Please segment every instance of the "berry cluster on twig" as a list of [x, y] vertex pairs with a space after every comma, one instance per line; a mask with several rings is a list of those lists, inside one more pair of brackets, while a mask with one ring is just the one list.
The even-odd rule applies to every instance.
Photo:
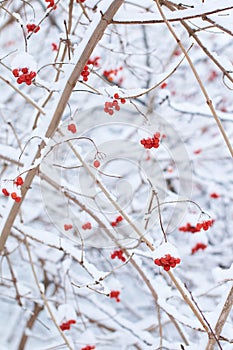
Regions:
[[111, 259], [113, 259], [117, 258], [124, 262], [126, 261], [126, 258], [122, 255], [125, 253], [121, 250], [115, 250], [111, 255]]

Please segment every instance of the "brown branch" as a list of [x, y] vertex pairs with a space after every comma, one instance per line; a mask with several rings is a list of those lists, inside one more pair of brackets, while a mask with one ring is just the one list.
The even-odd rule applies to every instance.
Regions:
[[[206, 13], [202, 13], [195, 15], [191, 15], [187, 16], [167, 19], [168, 22], [175, 22], [183, 20], [188, 20], [202, 17], [204, 16], [205, 17], [209, 15], [221, 12], [227, 10], [233, 9], [233, 6], [228, 6], [228, 7], [221, 9], [217, 9], [210, 11], [204, 12]], [[164, 19], [157, 19], [155, 20], [142, 20], [128, 21], [112, 20], [112, 24], [118, 24], [131, 25], [138, 24], [142, 25], [151, 24], [158, 24], [165, 23]]]
[[20, 342], [17, 349], [24, 350], [28, 337], [27, 333], [26, 332], [27, 329], [31, 330], [35, 322], [36, 321], [39, 314], [43, 309], [44, 307], [36, 303], [34, 305], [34, 309], [31, 316], [28, 320], [26, 325], [26, 329], [23, 334], [20, 340]]
[[[215, 329], [215, 335], [219, 340], [220, 334], [227, 319], [231, 310], [233, 303], [233, 288], [232, 286], [225, 302], [222, 310], [216, 324]], [[215, 345], [216, 341], [215, 337], [211, 337], [213, 338], [210, 338], [206, 348], [206, 350], [213, 350]]]

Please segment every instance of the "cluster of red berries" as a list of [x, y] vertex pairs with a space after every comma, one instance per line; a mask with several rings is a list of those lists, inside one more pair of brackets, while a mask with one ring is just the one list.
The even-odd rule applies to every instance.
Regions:
[[124, 98], [120, 98], [118, 93], [115, 93], [114, 95], [114, 99], [111, 103], [110, 101], [105, 102], [104, 108], [104, 112], [110, 115], [113, 115], [114, 113], [114, 108], [117, 112], [118, 111], [120, 110], [119, 101], [117, 100], [120, 100], [121, 104], [125, 104], [126, 103], [126, 99]]
[[69, 131], [73, 133], [76, 133], [77, 129], [76, 130], [76, 125], [74, 123], [70, 123], [72, 124], [69, 124], [67, 128], [68, 130]]
[[97, 347], [94, 346], [88, 345], [82, 348], [80, 349], [83, 350], [93, 350]]
[[[3, 188], [2, 191], [3, 195], [7, 197], [11, 196], [11, 198], [17, 202], [20, 202], [21, 198], [16, 192], [9, 193], [9, 191], [5, 188]], [[18, 187], [18, 186], [22, 186], [24, 182], [24, 181], [21, 176], [17, 177], [15, 181], [14, 180], [14, 184]]]
[[49, 3], [47, 7], [48, 8], [53, 8], [55, 10], [57, 7], [54, 0], [46, 0], [44, 1]]
[[165, 271], [169, 271], [171, 267], [172, 268], [175, 268], [177, 264], [181, 263], [180, 262], [180, 258], [175, 258], [170, 255], [171, 254], [166, 254], [164, 257], [158, 258], [155, 259], [154, 262], [156, 265], [163, 267], [163, 268]]
[[123, 217], [122, 216], [118, 216], [115, 221], [111, 222], [111, 226], [116, 227], [123, 219]]
[[113, 76], [116, 76], [120, 70], [121, 71], [123, 68], [122, 66], [117, 69], [104, 70], [103, 74], [105, 78], [106, 77], [109, 81], [113, 81]]
[[76, 324], [76, 321], [72, 319], [70, 320], [66, 321], [68, 322], [64, 322], [60, 325], [60, 329], [63, 331], [66, 330], [70, 330], [71, 326], [71, 324]]
[[194, 226], [189, 223], [186, 224], [186, 226], [183, 226], [179, 228], [179, 231], [195, 233], [198, 232], [202, 231], [200, 230], [202, 229], [206, 231], [213, 225], [214, 221], [215, 220], [206, 220], [208, 221], [204, 221], [201, 223], [197, 223], [196, 226]]
[[201, 231], [197, 229], [196, 226], [194, 226], [189, 223], [188, 223], [184, 226], [179, 227], [179, 231], [185, 232], [189, 232], [194, 233]]
[[92, 226], [90, 222], [88, 222], [82, 225], [82, 229], [86, 230], [91, 229], [92, 229]]
[[22, 84], [24, 81], [27, 85], [31, 85], [32, 81], [35, 77], [36, 76], [36, 72], [32, 71], [29, 72], [29, 69], [26, 67], [22, 68], [17, 68], [12, 70], [13, 75], [17, 78], [17, 82], [18, 84]]
[[88, 59], [87, 64], [88, 65], [92, 65], [96, 67], [99, 67], [99, 62], [98, 62], [100, 58], [101, 57], [97, 56], [96, 57], [92, 59], [90, 58]]
[[111, 259], [115, 259], [116, 257], [122, 261], [125, 262], [126, 260], [126, 259], [123, 255], [124, 252], [121, 250], [118, 250], [114, 251], [111, 255]]
[[[144, 147], [145, 149], [158, 148], [160, 144], [160, 138], [161, 136], [159, 132], [156, 132], [152, 138], [148, 137], [150, 138], [140, 140], [140, 142]], [[163, 135], [162, 134], [162, 138], [164, 138], [167, 136]]]
[[84, 83], [85, 82], [88, 81], [88, 77], [90, 74], [89, 68], [88, 65], [85, 65], [82, 72], [81, 71], [81, 75], [83, 78]]
[[73, 228], [72, 224], [64, 224], [64, 230], [67, 231], [72, 229]]
[[214, 221], [213, 219], [205, 221], [204, 221], [201, 223], [197, 223], [196, 228], [200, 231], [202, 229], [206, 231], [213, 225]]
[[203, 250], [207, 248], [207, 245], [203, 243], [198, 243], [192, 248], [191, 253], [193, 254], [197, 252], [199, 250]]
[[115, 298], [117, 302], [120, 302], [119, 295], [120, 295], [120, 291], [111, 291], [109, 295], [110, 298]]
[[27, 24], [26, 26], [28, 33], [31, 32], [37, 33], [40, 29], [40, 26], [38, 26], [34, 24]]

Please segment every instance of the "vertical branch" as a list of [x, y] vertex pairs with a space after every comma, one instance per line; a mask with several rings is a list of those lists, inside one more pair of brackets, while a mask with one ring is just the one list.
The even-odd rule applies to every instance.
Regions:
[[[233, 286], [232, 286], [225, 302], [222, 310], [217, 321], [215, 328], [215, 335], [217, 338], [218, 339], [220, 335], [224, 325], [228, 317], [232, 307], [233, 303]], [[206, 350], [213, 350], [215, 345], [216, 341], [215, 337], [214, 337], [210, 339], [207, 345]]]

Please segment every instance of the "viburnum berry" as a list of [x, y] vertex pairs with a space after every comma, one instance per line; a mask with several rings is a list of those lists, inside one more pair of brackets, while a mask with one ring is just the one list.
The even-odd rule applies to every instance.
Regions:
[[37, 33], [40, 29], [40, 26], [38, 26], [34, 24], [27, 24], [26, 26], [28, 33], [31, 32]]
[[10, 196], [10, 194], [6, 188], [3, 188], [2, 191], [3, 195], [6, 196]]
[[83, 350], [94, 350], [96, 347], [92, 345], [93, 346], [89, 345], [86, 346], [80, 349]]
[[220, 197], [220, 195], [214, 192], [210, 194], [210, 197], [216, 199]]
[[161, 136], [159, 132], [156, 132], [152, 138], [148, 137], [150, 138], [140, 140], [140, 142], [143, 146], [144, 148], [149, 149], [154, 148], [158, 148], [160, 144], [160, 138]]
[[82, 225], [82, 229], [85, 230], [92, 229], [92, 226], [90, 222], [88, 222]]
[[207, 245], [203, 243], [198, 243], [192, 248], [191, 253], [192, 254], [196, 253], [198, 250], [203, 250], [207, 248]]
[[200, 154], [202, 151], [202, 149], [198, 149], [193, 152], [195, 154]]
[[197, 223], [196, 226], [194, 226], [189, 223], [186, 224], [186, 226], [183, 226], [179, 228], [179, 231], [195, 233], [198, 232], [202, 231], [200, 230], [202, 229], [206, 231], [207, 230], [213, 225], [214, 221], [214, 220], [209, 219], [211, 220], [207, 220], [200, 223]]
[[110, 101], [105, 102], [104, 108], [104, 112], [110, 115], [113, 115], [114, 113], [114, 108], [117, 111], [121, 110], [120, 109], [119, 100], [121, 104], [127, 103], [125, 98], [120, 98], [118, 93], [115, 93], [113, 97], [114, 97], [113, 101], [112, 102]]
[[98, 62], [100, 58], [101, 57], [97, 56], [96, 57], [92, 59], [90, 58], [88, 59], [87, 64], [88, 65], [92, 65], [96, 67], [99, 67], [99, 62]]
[[100, 161], [99, 160], [95, 160], [93, 163], [94, 167], [96, 168], [100, 167]]
[[105, 70], [103, 73], [104, 77], [106, 77], [109, 81], [113, 81], [114, 77], [115, 76], [119, 73], [118, 72], [122, 70], [123, 68], [122, 66], [116, 69]]
[[67, 231], [72, 229], [73, 228], [72, 224], [64, 224], [64, 230]]
[[19, 178], [18, 176], [14, 182], [15, 185], [18, 186], [22, 186], [24, 182], [23, 178], [19, 176]]
[[88, 77], [90, 74], [89, 68], [88, 65], [85, 65], [82, 72], [81, 73], [82, 78], [83, 76], [83, 81], [86, 81], [84, 82], [88, 81]]
[[126, 259], [123, 255], [124, 252], [121, 250], [118, 250], [114, 251], [111, 255], [111, 259], [113, 259], [117, 258], [122, 261], [125, 262], [126, 260]]
[[163, 89], [167, 87], [167, 83], [165, 82], [163, 82], [160, 86], [161, 89]]
[[179, 227], [179, 231], [188, 232], [195, 233], [200, 231], [200, 229], [199, 229], [195, 226], [194, 226], [189, 223], [188, 223], [184, 226]]
[[180, 262], [180, 258], [175, 258], [170, 255], [171, 254], [166, 254], [166, 255], [160, 258], [156, 258], [154, 261], [155, 264], [162, 267], [165, 271], [169, 271], [171, 267], [172, 268], [175, 268], [177, 264], [181, 263]]
[[204, 221], [202, 223], [198, 223], [196, 224], [196, 228], [200, 231], [202, 229], [206, 231], [213, 225], [214, 221], [215, 220], [212, 219]]
[[77, 129], [76, 130], [76, 125], [74, 123], [70, 123], [72, 124], [69, 124], [67, 128], [68, 130], [69, 131], [73, 133], [76, 133]]
[[48, 8], [53, 8], [55, 10], [57, 7], [54, 0], [46, 0], [44, 1], [49, 3], [47, 7]]
[[215, 70], [212, 70], [208, 78], [208, 81], [211, 82], [215, 80], [217, 78], [218, 74]]
[[116, 225], [121, 222], [123, 219], [123, 217], [122, 216], [118, 216], [115, 221], [111, 222], [111, 226], [116, 227], [114, 226], [118, 226]]
[[117, 302], [120, 302], [119, 295], [120, 295], [120, 291], [111, 291], [109, 295], [110, 298], [115, 298]]
[[16, 192], [12, 192], [11, 194], [11, 198], [14, 200], [16, 201], [14, 202], [20, 202], [21, 198], [22, 197], [18, 196]]
[[70, 320], [69, 320], [65, 322], [64, 322], [60, 325], [60, 329], [63, 331], [66, 330], [70, 330], [71, 326], [71, 324], [76, 324], [76, 321], [72, 319]]
[[86, 1], [84, 0], [76, 0], [77, 3], [84, 3]]
[[26, 67], [24, 67], [22, 68], [13, 69], [12, 71], [13, 75], [18, 79], [16, 80], [18, 84], [22, 84], [23, 82], [27, 84], [27, 85], [31, 85], [32, 81], [35, 77], [36, 76], [36, 72], [32, 71], [29, 72], [28, 68]]
[[58, 51], [58, 47], [56, 43], [52, 43], [51, 46], [52, 44], [52, 51]]

